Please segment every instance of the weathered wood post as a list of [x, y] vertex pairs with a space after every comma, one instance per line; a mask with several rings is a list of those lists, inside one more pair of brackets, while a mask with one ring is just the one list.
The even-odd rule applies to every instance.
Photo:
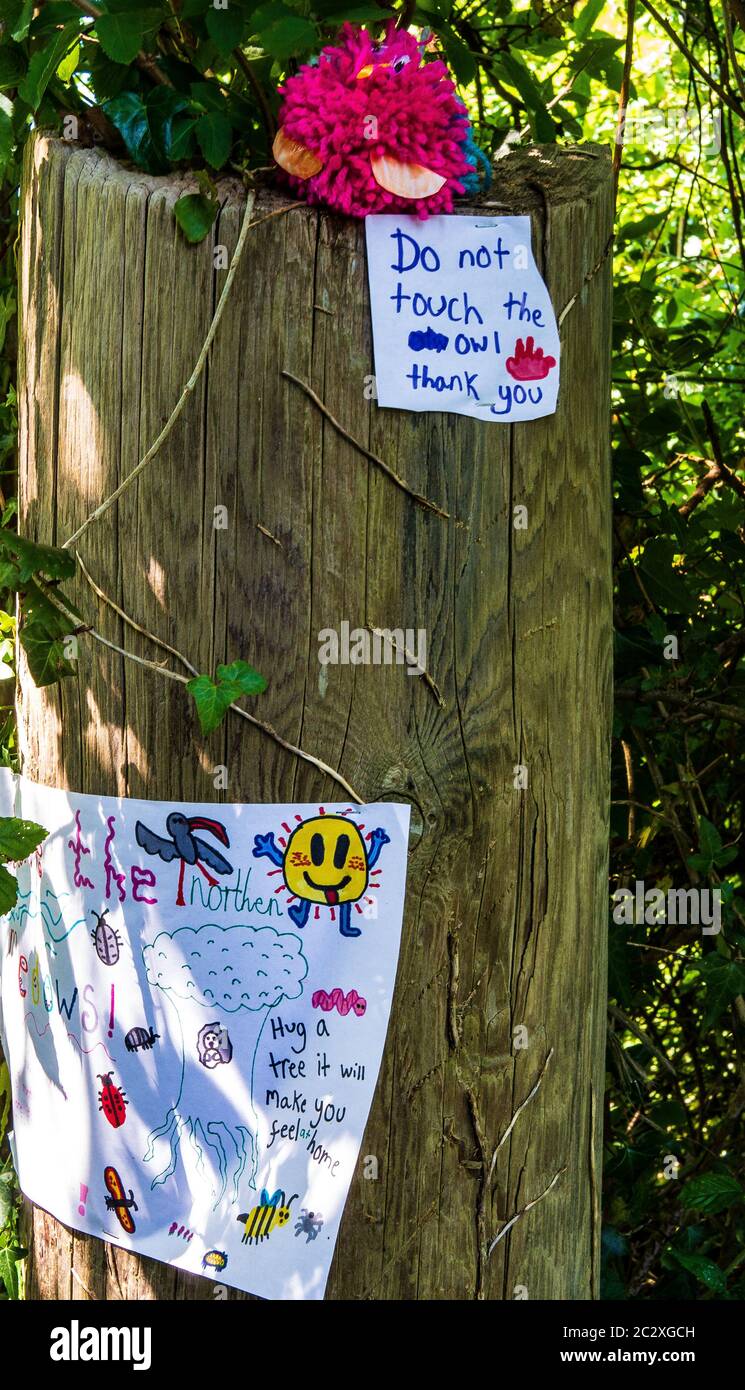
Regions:
[[[402, 956], [384, 1064], [362, 1153], [377, 1157], [377, 1179], [354, 1178], [331, 1277], [330, 1298], [589, 1298], [596, 1291], [606, 958], [605, 929], [611, 623], [609, 445], [611, 173], [603, 151], [583, 148], [516, 152], [499, 165], [486, 211], [531, 214], [535, 253], [562, 321], [562, 384], [556, 416], [508, 428], [455, 416], [382, 411], [364, 395], [372, 361], [362, 225], [303, 206], [252, 228], [206, 372], [156, 460], [80, 542], [80, 553], [95, 582], [133, 619], [204, 671], [242, 655], [270, 680], [255, 711], [283, 737], [337, 768], [365, 799], [410, 800], [413, 826]], [[173, 205], [186, 183], [147, 177], [98, 152], [38, 135], [30, 145], [24, 177], [21, 264], [21, 530], [35, 539], [62, 543], [132, 469], [163, 426], [198, 357], [225, 274], [214, 267], [214, 246], [235, 247], [245, 197], [230, 183], [211, 239], [190, 249], [174, 224]], [[187, 800], [316, 801], [341, 795], [333, 780], [236, 716], [203, 741], [184, 688], [84, 637], [74, 678], [39, 692], [23, 677], [19, 697], [24, 771], [34, 779], [79, 791]], [[206, 1282], [74, 1234], [37, 1209], [31, 1214], [29, 1294], [33, 1298], [212, 1297]], [[344, 620], [356, 627], [427, 629], [430, 680], [410, 679], [401, 665], [320, 667], [317, 633]], [[81, 577], [74, 594], [98, 632], [133, 655], [162, 661], [166, 654], [100, 602]], [[416, 504], [371, 460], [375, 454], [451, 515], [448, 521]], [[348, 441], [285, 371], [309, 387], [362, 448]], [[271, 213], [287, 200], [262, 192], [253, 216]], [[227, 768], [227, 792], [213, 790], [217, 765]], [[525, 529], [514, 526], [515, 507], [528, 508]], [[490, 1241], [518, 1216], [490, 1254]]]

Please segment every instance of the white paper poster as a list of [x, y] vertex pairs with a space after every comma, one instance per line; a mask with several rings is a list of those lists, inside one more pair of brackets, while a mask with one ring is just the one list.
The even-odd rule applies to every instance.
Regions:
[[436, 216], [424, 221], [408, 215], [368, 215], [365, 223], [378, 405], [416, 411], [447, 411], [497, 423], [535, 419], [555, 412], [559, 383], [559, 338], [552, 302], [532, 256], [530, 217]]
[[226, 1284], [273, 1299], [321, 1299], [379, 1071], [395, 980], [405, 888], [409, 808], [403, 805], [204, 805], [101, 798], [40, 787], [3, 770], [0, 804], [8, 815], [15, 782], [14, 813], [49, 829], [49, 839], [18, 869], [19, 902], [0, 923], [3, 1045], [11, 1073], [15, 1152], [22, 1191], [68, 1226]]

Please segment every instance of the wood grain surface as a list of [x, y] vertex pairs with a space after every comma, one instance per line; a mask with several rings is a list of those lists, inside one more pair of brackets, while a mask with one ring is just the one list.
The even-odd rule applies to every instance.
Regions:
[[[597, 1291], [606, 947], [611, 641], [609, 431], [612, 180], [606, 152], [586, 147], [517, 151], [500, 163], [483, 214], [530, 213], [534, 250], [558, 312], [572, 302], [562, 326], [562, 383], [555, 416], [513, 426], [379, 409], [364, 388], [373, 371], [363, 225], [301, 205], [252, 229], [207, 368], [163, 450], [117, 505], [85, 533], [79, 551], [94, 579], [137, 623], [178, 649], [201, 671], [242, 656], [269, 678], [268, 690], [249, 707], [287, 739], [339, 769], [365, 800], [410, 801], [412, 828], [403, 948], [383, 1068], [338, 1241], [327, 1297], [360, 1299], [591, 1298]], [[214, 246], [235, 247], [245, 198], [236, 183], [221, 184], [222, 208], [210, 238], [189, 248], [174, 223], [173, 203], [193, 182], [147, 177], [94, 150], [40, 135], [29, 141], [22, 195], [21, 292], [21, 532], [60, 544], [136, 465], [170, 414], [203, 344], [226, 271], [214, 269]], [[81, 792], [180, 800], [325, 802], [345, 795], [335, 783], [233, 714], [211, 738], [201, 738], [189, 694], [177, 685], [81, 636], [75, 678], [39, 692], [22, 672], [19, 738], [27, 776]], [[213, 1298], [213, 1284], [76, 1234], [37, 1209], [28, 1213], [30, 1298]], [[318, 632], [346, 620], [354, 627], [426, 629], [429, 684], [399, 666], [319, 666]], [[127, 651], [157, 661], [166, 655], [99, 602], [81, 578], [72, 589], [91, 626]], [[309, 385], [346, 430], [451, 516], [449, 521], [419, 506], [334, 428], [285, 371]], [[287, 204], [281, 193], [259, 191], [255, 219]], [[494, 1155], [514, 1116], [542, 1074], [541, 1086]], [[215, 792], [214, 768], [227, 768], [227, 791]], [[514, 528], [515, 507], [527, 506], [527, 528]], [[376, 1157], [377, 1178], [364, 1177], [364, 1155]], [[214, 528], [217, 507], [227, 507], [227, 528]], [[516, 767], [527, 769], [527, 787], [515, 787]], [[522, 1212], [490, 1254], [491, 1240]]]

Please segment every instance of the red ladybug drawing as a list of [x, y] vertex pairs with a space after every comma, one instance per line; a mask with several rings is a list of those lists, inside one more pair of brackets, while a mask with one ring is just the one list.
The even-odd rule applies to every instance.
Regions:
[[128, 1102], [123, 1091], [115, 1085], [111, 1073], [97, 1075], [103, 1084], [99, 1097], [99, 1107], [113, 1128], [117, 1128], [124, 1124], [126, 1117], [126, 1107]]

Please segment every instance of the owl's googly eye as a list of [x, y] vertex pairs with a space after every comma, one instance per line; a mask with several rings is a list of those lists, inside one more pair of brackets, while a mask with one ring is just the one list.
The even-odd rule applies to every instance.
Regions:
[[410, 63], [411, 59], [409, 55], [403, 55], [394, 60], [392, 64], [393, 70], [396, 72], [400, 72]]

